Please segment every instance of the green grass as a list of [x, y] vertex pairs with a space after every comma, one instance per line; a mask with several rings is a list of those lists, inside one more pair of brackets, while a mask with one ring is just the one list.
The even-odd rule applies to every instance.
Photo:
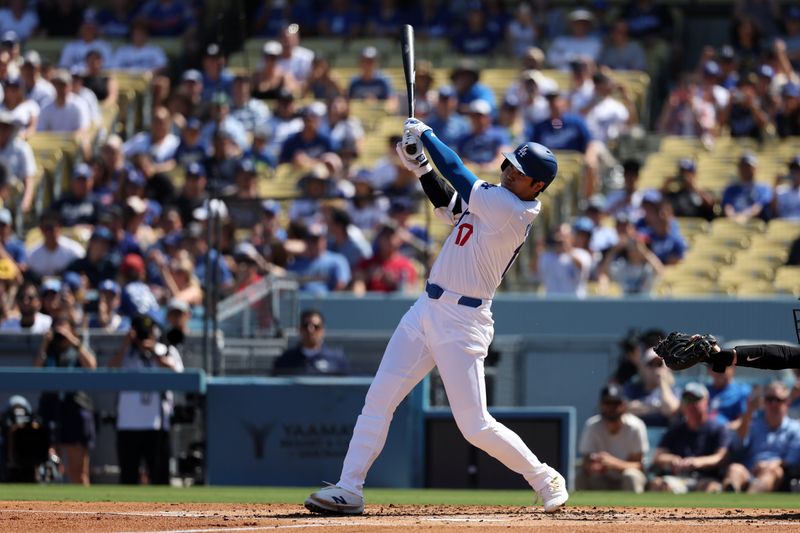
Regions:
[[[201, 487], [181, 488], [159, 487], [137, 487], [106, 485], [87, 487], [79, 487], [64, 485], [16, 485], [0, 484], [0, 500], [79, 501], [89, 502], [108, 501], [175, 503], [240, 503], [244, 504], [273, 503], [301, 503], [313, 488], [279, 487]], [[578, 506], [594, 506], [693, 507], [746, 508], [789, 508], [800, 509], [800, 497], [795, 494], [783, 493], [759, 495], [720, 494], [716, 495], [696, 494], [678, 496], [658, 493], [648, 493], [639, 495], [615, 492], [579, 492], [571, 495], [570, 504]], [[495, 505], [524, 506], [532, 504], [533, 496], [532, 491], [410, 489], [368, 489], [366, 493], [368, 503], [379, 504], [478, 505]]]

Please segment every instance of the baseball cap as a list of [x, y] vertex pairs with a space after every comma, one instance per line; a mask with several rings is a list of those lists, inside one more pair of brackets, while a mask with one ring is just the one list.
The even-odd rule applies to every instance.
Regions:
[[219, 45], [215, 43], [211, 43], [206, 47], [205, 52], [205, 56], [212, 57], [217, 57], [222, 55], [221, 50]]
[[316, 223], [310, 225], [307, 229], [306, 238], [314, 239], [315, 238], [323, 237], [327, 235], [327, 227], [321, 224]]
[[592, 233], [595, 227], [595, 225], [593, 221], [587, 217], [579, 217], [573, 224], [573, 231], [579, 232]]
[[646, 190], [642, 196], [642, 203], [660, 204], [663, 200], [663, 196], [660, 191], [654, 189]]
[[600, 396], [601, 401], [606, 402], [623, 402], [627, 400], [624, 390], [621, 386], [617, 384], [612, 383], [603, 387], [601, 391]]
[[253, 262], [257, 262], [259, 254], [255, 247], [252, 243], [245, 241], [237, 244], [234, 250], [234, 256], [237, 261], [242, 260], [248, 260]]
[[120, 268], [120, 272], [125, 273], [130, 272], [142, 274], [145, 273], [146, 267], [143, 259], [139, 254], [131, 253], [126, 255], [121, 263]]
[[415, 210], [414, 203], [409, 197], [396, 197], [391, 200], [389, 208], [389, 214], [404, 213], [413, 213]]
[[456, 93], [453, 87], [448, 85], [440, 87], [438, 94], [439, 98], [452, 98], [456, 96]]
[[273, 40], [265, 42], [262, 51], [263, 55], [274, 56], [280, 56], [283, 52], [283, 47], [280, 42]]
[[2, 35], [2, 39], [1, 37], [0, 42], [4, 45], [8, 44], [15, 45], [19, 43], [19, 38], [16, 32], [12, 30], [6, 30]]
[[88, 164], [84, 163], [79, 163], [81, 164], [76, 165], [73, 171], [72, 175], [72, 179], [85, 179], [89, 178], [92, 174], [92, 169]]
[[377, 57], [378, 55], [378, 49], [373, 46], [368, 46], [363, 48], [361, 52], [361, 56], [362, 58], [373, 59]]
[[470, 74], [477, 78], [479, 75], [480, 71], [475, 61], [471, 59], [463, 59], [458, 62], [456, 66], [453, 70], [451, 74], [451, 80], [460, 74], [465, 73]]
[[0, 223], [7, 225], [11, 225], [12, 223], [12, 215], [9, 209], [8, 209], [4, 207], [0, 208]]
[[126, 201], [126, 206], [132, 210], [136, 214], [140, 215], [145, 213], [147, 209], [147, 202], [141, 198], [137, 196], [130, 196]]
[[728, 45], [725, 45], [720, 48], [719, 55], [720, 59], [726, 61], [732, 61], [735, 57], [735, 52], [732, 46]]
[[476, 99], [471, 102], [468, 109], [470, 114], [475, 114], [482, 115], [486, 116], [491, 114], [491, 105], [486, 101], [482, 99]]
[[202, 122], [199, 118], [195, 117], [191, 117], [187, 119], [185, 129], [200, 129], [202, 126]]
[[62, 278], [62, 282], [68, 286], [74, 292], [80, 290], [82, 286], [82, 281], [81, 276], [76, 272], [72, 271], [68, 271], [63, 273]]
[[174, 298], [169, 300], [167, 307], [167, 312], [178, 311], [185, 313], [190, 313], [191, 309], [188, 303], [184, 301]]
[[598, 193], [593, 195], [589, 198], [587, 202], [586, 211], [593, 211], [604, 212], [606, 205], [606, 200], [603, 195]]
[[689, 382], [684, 387], [681, 396], [681, 400], [689, 402], [695, 402], [709, 397], [709, 393], [706, 387], [702, 384], [698, 382]]
[[203, 77], [199, 70], [194, 69], [190, 69], [185, 71], [182, 77], [182, 81], [190, 81], [200, 83], [202, 83]]
[[62, 287], [62, 282], [58, 279], [54, 278], [50, 278], [43, 281], [40, 290], [40, 294], [45, 294], [49, 292], [53, 292], [57, 293], [61, 291]]
[[556, 176], [558, 167], [556, 157], [549, 149], [542, 145], [534, 142], [527, 142], [520, 145], [512, 152], [503, 153], [506, 159], [518, 170], [527, 176], [537, 181], [542, 181], [545, 185], [541, 190], [543, 190], [553, 181]]
[[127, 176], [127, 182], [134, 186], [141, 187], [146, 187], [147, 182], [143, 174], [137, 170], [133, 169], [129, 169]]
[[58, 82], [65, 84], [70, 84], [72, 80], [72, 76], [67, 70], [63, 69], [58, 69], [52, 74], [51, 81], [54, 83]]
[[621, 210], [615, 214], [615, 222], [618, 224], [625, 224], [632, 223], [634, 219], [628, 211]]
[[684, 158], [679, 161], [678, 166], [679, 170], [682, 171], [692, 172], [696, 171], [696, 166], [695, 162], [691, 159], [687, 158]]
[[186, 175], [202, 176], [206, 176], [206, 172], [205, 168], [202, 164], [195, 162], [191, 162], [186, 168]]
[[111, 230], [103, 226], [97, 226], [91, 236], [91, 240], [101, 239], [105, 240], [109, 242], [113, 242], [114, 238]]
[[757, 73], [760, 76], [771, 80], [775, 74], [774, 70], [771, 66], [766, 64], [763, 64], [759, 66]]
[[703, 71], [705, 75], [714, 76], [719, 76], [721, 71], [719, 65], [714, 61], [708, 61], [704, 64]]
[[265, 200], [261, 203], [262, 212], [271, 214], [276, 217], [281, 212], [281, 208], [279, 203], [274, 200], [269, 199]]
[[98, 292], [112, 292], [119, 295], [121, 291], [120, 286], [114, 280], [110, 279], [105, 279], [100, 282], [98, 286]]
[[26, 52], [23, 56], [23, 64], [29, 64], [33, 66], [37, 67], [41, 65], [41, 57], [39, 53], [35, 50], [31, 50]]
[[592, 22], [594, 18], [592, 14], [589, 10], [583, 9], [576, 9], [571, 12], [568, 17], [570, 21], [583, 21]]
[[228, 95], [224, 92], [219, 91], [213, 94], [211, 101], [212, 105], [220, 106], [224, 106], [229, 105], [229, 100]]
[[745, 152], [741, 157], [739, 161], [740, 164], [746, 164], [754, 167], [758, 164], [758, 160], [756, 156], [751, 152]]
[[251, 158], [241, 158], [236, 165], [237, 173], [243, 173], [256, 175], [257, 171], [254, 162]]
[[312, 102], [301, 109], [299, 113], [301, 117], [315, 117], [320, 118], [324, 117], [327, 111], [327, 108], [324, 103], [320, 102]]
[[795, 98], [800, 97], [800, 85], [790, 82], [784, 85], [782, 89], [782, 95], [785, 97], [793, 97]]
[[22, 79], [18, 76], [10, 76], [3, 81], [3, 86], [6, 87], [21, 87], [22, 83]]

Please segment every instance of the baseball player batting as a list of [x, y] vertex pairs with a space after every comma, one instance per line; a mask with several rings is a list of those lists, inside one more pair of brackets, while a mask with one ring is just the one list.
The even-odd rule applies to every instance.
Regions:
[[[363, 488], [368, 471], [383, 448], [394, 410], [416, 384], [436, 366], [441, 376], [457, 426], [466, 439], [524, 477], [541, 499], [546, 512], [554, 512], [563, 506], [568, 498], [565, 480], [555, 469], [539, 461], [518, 435], [496, 421], [487, 410], [484, 362], [494, 332], [491, 305], [497, 287], [517, 256], [541, 207], [537, 197], [556, 177], [557, 162], [552, 152], [540, 144], [528, 142], [507, 153], [501, 167], [501, 185], [497, 186], [478, 179], [463, 163], [456, 153], [438, 139], [429, 126], [410, 117], [405, 121], [403, 140], [396, 148], [403, 164], [418, 177], [439, 218], [454, 226], [433, 266], [424, 292], [403, 317], [388, 344], [376, 375], [367, 393], [364, 407], [356, 422], [339, 481], [310, 495], [305, 502], [306, 508], [315, 513], [359, 515], [364, 511]], [[422, 145], [448, 183], [440, 178], [429, 163]]]

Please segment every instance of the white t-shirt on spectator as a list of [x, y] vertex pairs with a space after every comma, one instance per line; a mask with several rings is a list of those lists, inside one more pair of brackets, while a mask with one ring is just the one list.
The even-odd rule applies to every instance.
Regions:
[[620, 102], [610, 97], [606, 97], [591, 109], [586, 116], [586, 122], [593, 139], [606, 142], [612, 139], [616, 139], [625, 128], [630, 117], [628, 109]]
[[365, 133], [360, 120], [356, 117], [349, 117], [348, 119], [340, 121], [335, 125], [333, 127], [330, 132], [330, 137], [335, 146], [339, 146], [345, 141], [349, 139], [355, 141], [363, 139], [365, 135]]
[[145, 152], [149, 154], [155, 164], [157, 164], [174, 159], [176, 151], [180, 143], [180, 138], [172, 133], [168, 133], [158, 144], [152, 144], [151, 134], [146, 132], [141, 132], [130, 139], [123, 144], [123, 151], [126, 157], [131, 157], [137, 154]]
[[777, 187], [775, 192], [777, 199], [777, 211], [774, 215], [779, 218], [800, 221], [800, 187], [793, 187], [787, 184], [784, 184]]
[[[134, 391], [121, 391], [118, 396], [117, 413], [117, 430], [168, 430], [170, 426], [170, 419], [174, 404], [173, 396], [171, 392], [148, 391], [144, 392]], [[125, 354], [122, 364], [122, 368], [130, 370], [142, 370], [152, 368], [160, 368], [154, 361], [143, 358], [138, 351], [132, 348]], [[184, 366], [179, 352], [175, 347], [157, 343], [155, 349], [156, 353], [161, 353], [173, 363], [176, 372], [183, 372]]]
[[81, 258], [85, 255], [85, 250], [80, 244], [62, 235], [58, 239], [58, 244], [55, 250], [49, 250], [42, 243], [31, 251], [28, 258], [28, 264], [30, 269], [41, 276], [52, 276], [60, 274], [70, 263], [76, 259]]
[[314, 52], [302, 46], [296, 46], [292, 51], [292, 55], [288, 58], [280, 58], [277, 63], [282, 68], [290, 73], [299, 81], [305, 81], [308, 77], [311, 70], [311, 66], [314, 56]]
[[25, 41], [30, 38], [34, 31], [38, 27], [39, 21], [38, 16], [34, 10], [29, 9], [24, 12], [21, 19], [16, 19], [9, 8], [0, 9], [0, 34], [10, 31], [14, 31], [17, 35], [20, 41]]
[[21, 316], [13, 317], [3, 320], [0, 324], [0, 331], [20, 331], [25, 330], [34, 334], [42, 334], [47, 332], [51, 328], [52, 322], [52, 318], [48, 315], [38, 312], [37, 312], [34, 318], [34, 321], [30, 328], [23, 328], [21, 325]]
[[79, 39], [66, 44], [62, 51], [59, 67], [69, 69], [75, 66], [84, 65], [86, 56], [89, 51], [96, 50], [102, 55], [103, 64], [110, 65], [112, 60], [112, 47], [108, 42], [98, 39], [88, 42]]
[[33, 87], [27, 94], [27, 98], [28, 98], [38, 104], [39, 108], [42, 109], [48, 104], [55, 100], [56, 96], [56, 92], [54, 86], [48, 81], [43, 78], [38, 77]]
[[645, 423], [639, 418], [631, 413], [624, 413], [621, 418], [622, 428], [615, 434], [610, 433], [606, 428], [600, 415], [594, 415], [587, 420], [581, 435], [579, 447], [579, 454], [583, 456], [604, 451], [621, 460], [626, 460], [634, 454], [640, 454], [644, 455], [650, 450]]
[[13, 118], [23, 129], [28, 127], [32, 120], [39, 116], [40, 112], [40, 107], [36, 102], [28, 98], [12, 110], [10, 110], [4, 105], [0, 106], [0, 110], [9, 112]]
[[547, 52], [547, 62], [555, 68], [562, 69], [568, 69], [570, 61], [579, 57], [587, 57], [596, 62], [602, 50], [602, 42], [598, 37], [590, 36], [579, 38], [571, 36], [561, 36], [554, 39], [550, 47]]
[[7, 143], [5, 147], [0, 148], [0, 159], [6, 166], [14, 179], [24, 182], [27, 177], [36, 174], [36, 161], [32, 150], [29, 144], [24, 140], [18, 137], [15, 137]]
[[[549, 251], [544, 252], [539, 259], [539, 277], [548, 295], [560, 294], [582, 297], [586, 296], [586, 287], [592, 262], [591, 254], [585, 250], [577, 248], [573, 248], [570, 253], [556, 253]], [[580, 263], [580, 267], [576, 265], [573, 256]]]
[[141, 47], [137, 47], [132, 45], [126, 45], [117, 49], [112, 60], [113, 68], [126, 71], [137, 72], [145, 72], [158, 70], [166, 66], [167, 60], [165, 53], [160, 47], [151, 44], [147, 44]]
[[582, 85], [573, 89], [569, 94], [570, 112], [578, 114], [583, 114], [583, 109], [591, 102], [594, 97], [595, 92], [593, 80], [589, 79], [584, 81]]
[[398, 173], [398, 168], [389, 157], [385, 157], [378, 160], [375, 164], [370, 173], [371, 182], [374, 189], [379, 190], [383, 189], [396, 180]]
[[102, 120], [102, 115], [99, 103], [96, 96], [92, 90], [86, 87], [81, 87], [78, 92], [74, 93], [85, 105], [90, 117], [92, 124], [99, 125]]
[[71, 132], [82, 131], [89, 127], [91, 120], [88, 107], [83, 100], [73, 94], [69, 94], [63, 107], [58, 105], [56, 101], [54, 101], [44, 107], [41, 112], [37, 129], [41, 131], [66, 132]]

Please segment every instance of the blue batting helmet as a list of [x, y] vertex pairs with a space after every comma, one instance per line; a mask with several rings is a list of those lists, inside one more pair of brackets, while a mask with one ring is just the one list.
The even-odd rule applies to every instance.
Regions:
[[543, 191], [553, 181], [556, 176], [558, 167], [555, 155], [549, 149], [542, 145], [534, 142], [527, 142], [518, 146], [513, 152], [503, 153], [506, 159], [518, 170], [535, 181], [540, 181], [544, 183]]

